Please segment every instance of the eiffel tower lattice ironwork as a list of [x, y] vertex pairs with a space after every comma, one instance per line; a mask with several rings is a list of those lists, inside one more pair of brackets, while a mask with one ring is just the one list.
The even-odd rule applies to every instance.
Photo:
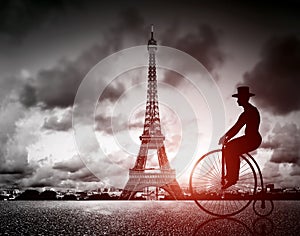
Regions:
[[[157, 48], [157, 43], [154, 39], [153, 34], [153, 26], [151, 26], [151, 37], [148, 43], [149, 62], [148, 75], [148, 81], [147, 98], [143, 133], [140, 137], [141, 143], [140, 149], [134, 167], [129, 170], [129, 179], [119, 199], [127, 200], [132, 199], [137, 192], [142, 192], [147, 187], [152, 187], [161, 188], [168, 192], [173, 199], [184, 199], [183, 193], [176, 179], [176, 170], [171, 168], [166, 154], [164, 143], [165, 138], [161, 131], [161, 128], [159, 112], [157, 87], [156, 68], [155, 55]], [[156, 150], [158, 159], [159, 168], [146, 168], [147, 156], [150, 149]]]

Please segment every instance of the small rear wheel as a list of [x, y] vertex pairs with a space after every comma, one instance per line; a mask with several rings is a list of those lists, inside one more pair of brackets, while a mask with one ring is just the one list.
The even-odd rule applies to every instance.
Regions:
[[191, 173], [189, 184], [191, 195], [197, 205], [205, 212], [214, 216], [219, 216], [223, 217], [232, 216], [241, 212], [252, 202], [252, 195], [256, 193], [257, 183], [256, 174], [252, 165], [246, 157], [242, 155], [241, 158], [239, 178], [238, 182], [225, 190], [221, 189], [222, 185], [221, 183], [222, 173], [222, 150], [214, 150], [201, 157], [196, 163]]
[[272, 212], [274, 208], [274, 204], [272, 200], [254, 200], [253, 205], [253, 209], [255, 213], [259, 216], [269, 216]]

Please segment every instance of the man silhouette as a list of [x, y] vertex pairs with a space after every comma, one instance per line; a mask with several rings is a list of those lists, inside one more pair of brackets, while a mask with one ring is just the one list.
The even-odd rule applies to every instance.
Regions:
[[[260, 116], [258, 111], [256, 107], [249, 103], [249, 98], [255, 95], [249, 92], [249, 87], [245, 86], [242, 86], [237, 88], [238, 93], [231, 96], [237, 98], [238, 105], [243, 107], [244, 111], [239, 117], [237, 121], [233, 126], [224, 136], [219, 139], [219, 144], [225, 144], [223, 151], [223, 154], [225, 158], [226, 172], [226, 177], [225, 175], [226, 183], [222, 187], [223, 190], [233, 185], [237, 182], [239, 178], [240, 160], [239, 156], [244, 153], [252, 151], [258, 148], [262, 140], [261, 136], [259, 132]], [[245, 124], [245, 134], [242, 136], [228, 141], [232, 138], [237, 134]]]

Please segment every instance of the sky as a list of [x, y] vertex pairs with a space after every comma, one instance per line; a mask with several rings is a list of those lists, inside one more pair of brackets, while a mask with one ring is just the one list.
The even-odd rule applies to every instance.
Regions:
[[[193, 57], [203, 65], [202, 72], [210, 78], [221, 97], [224, 110], [220, 110], [224, 128], [216, 131], [216, 137], [211, 134], [214, 127], [219, 127], [212, 118], [214, 108], [206, 94], [214, 92], [204, 89], [201, 78], [194, 80], [185, 79], [180, 74], [158, 67], [158, 88], [162, 129], [166, 139], [165, 143], [168, 157], [172, 167], [177, 170], [179, 184], [185, 186], [193, 163], [203, 154], [215, 147], [217, 141], [235, 122], [242, 109], [231, 96], [239, 85], [248, 85], [255, 96], [250, 100], [260, 110], [263, 142], [259, 149], [253, 154], [261, 167], [266, 183], [274, 183], [278, 187], [300, 187], [300, 96], [298, 90], [300, 83], [300, 19], [298, 1], [271, 1], [244, 3], [240, 1], [152, 1], [127, 1], [108, 3], [97, 1], [68, 1], [0, 0], [0, 187], [75, 189], [81, 190], [107, 186], [123, 187], [128, 178], [128, 169], [133, 167], [138, 152], [143, 126], [146, 95], [147, 67], [131, 69], [117, 76], [106, 86], [100, 75], [95, 75], [99, 81], [98, 87], [104, 91], [99, 96], [94, 116], [87, 119], [93, 119], [95, 140], [91, 140], [87, 131], [79, 138], [90, 155], [82, 155], [74, 130], [72, 119], [77, 108], [73, 103], [82, 82], [91, 70], [101, 66], [101, 61], [107, 57], [122, 50], [147, 44], [151, 23], [155, 28], [155, 37], [159, 45], [175, 48]], [[152, 166], [158, 165], [155, 153], [150, 153], [147, 165]], [[149, 59], [141, 58], [147, 65]], [[101, 154], [96, 151], [100, 146]], [[159, 67], [159, 56], [156, 61]], [[183, 162], [186, 168], [180, 167]]]

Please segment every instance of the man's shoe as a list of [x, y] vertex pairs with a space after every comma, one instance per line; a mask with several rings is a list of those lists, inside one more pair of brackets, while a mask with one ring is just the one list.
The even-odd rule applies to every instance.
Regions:
[[234, 185], [238, 182], [234, 181], [228, 181], [224, 186], [223, 185], [221, 189], [223, 189], [223, 190], [228, 188], [232, 186], [233, 185]]

